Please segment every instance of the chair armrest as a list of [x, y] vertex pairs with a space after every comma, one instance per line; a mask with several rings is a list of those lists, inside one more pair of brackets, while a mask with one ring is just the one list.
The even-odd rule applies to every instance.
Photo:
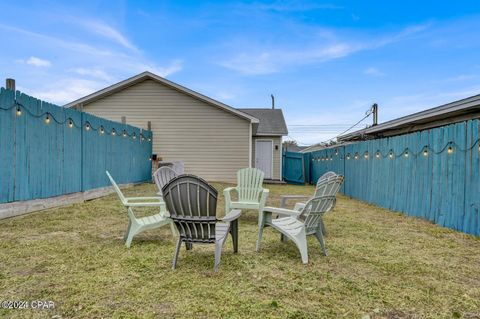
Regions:
[[289, 199], [309, 199], [310, 197], [311, 196], [301, 195], [284, 195], [280, 197], [281, 199], [280, 206], [281, 208], [285, 208], [286, 202]]
[[229, 188], [225, 188], [223, 191], [225, 195], [226, 192], [232, 192], [230, 191], [235, 190], [236, 192], [237, 188], [235, 187], [227, 187]]
[[230, 222], [235, 220], [239, 218], [241, 214], [241, 210], [237, 209], [233, 209], [235, 210], [232, 210], [225, 216], [221, 219], [220, 219], [221, 221]]
[[132, 197], [126, 198], [127, 203], [128, 202], [131, 201], [135, 201], [152, 200], [163, 201], [163, 197], [159, 196], [157, 197]]
[[125, 205], [125, 206], [130, 207], [160, 207], [166, 204], [163, 202], [141, 202], [135, 203], [127, 202]]
[[269, 189], [263, 189], [261, 193], [261, 197], [259, 203], [260, 208], [261, 210], [264, 206], [265, 207], [266, 202], [269, 195]]
[[264, 210], [266, 212], [277, 213], [275, 214], [290, 216], [296, 217], [300, 215], [301, 213], [301, 212], [294, 210], [287, 209], [283, 208], [269, 207], [265, 207]]

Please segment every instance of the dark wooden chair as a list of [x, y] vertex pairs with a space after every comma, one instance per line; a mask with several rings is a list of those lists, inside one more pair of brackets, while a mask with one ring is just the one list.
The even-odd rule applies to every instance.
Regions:
[[232, 235], [234, 252], [238, 252], [238, 219], [241, 213], [241, 210], [232, 210], [223, 218], [219, 219], [216, 217], [217, 197], [218, 192], [215, 188], [199, 177], [192, 175], [181, 175], [172, 179], [162, 188], [163, 196], [167, 209], [170, 213], [170, 218], [174, 221], [179, 233], [172, 268], [175, 269], [179, 252], [182, 242], [184, 242], [187, 250], [192, 249], [193, 244], [215, 244], [215, 257], [214, 270], [217, 271], [220, 262], [222, 247], [229, 233]]

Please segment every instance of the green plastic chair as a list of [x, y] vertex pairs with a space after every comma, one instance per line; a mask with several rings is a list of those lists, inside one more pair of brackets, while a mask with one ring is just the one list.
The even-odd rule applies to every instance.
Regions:
[[[264, 178], [264, 174], [261, 170], [254, 168], [245, 168], [239, 170], [237, 173], [237, 186], [224, 189], [225, 205], [225, 212], [229, 212], [233, 209], [243, 209], [258, 210], [259, 216], [264, 208], [269, 194], [269, 190], [262, 187]], [[238, 201], [232, 201], [231, 196], [231, 191], [236, 191], [238, 196]]]
[[[129, 198], [125, 197], [117, 184], [108, 171], [105, 171], [122, 204], [126, 207], [129, 219], [129, 224], [126, 232], [124, 236], [125, 245], [129, 248], [134, 236], [146, 230], [158, 228], [166, 225], [170, 225], [174, 237], [176, 234], [173, 222], [169, 217], [165, 204], [162, 197], [131, 197]], [[133, 207], [159, 207], [160, 212], [157, 214], [140, 218], [136, 217], [133, 211]]]

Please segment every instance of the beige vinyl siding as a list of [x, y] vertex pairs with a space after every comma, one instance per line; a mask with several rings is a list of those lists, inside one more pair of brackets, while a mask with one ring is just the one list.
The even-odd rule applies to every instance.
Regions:
[[211, 181], [234, 181], [236, 177], [236, 170], [249, 166], [250, 128], [250, 122], [233, 114], [152, 80], [146, 80], [83, 106], [85, 111], [101, 117], [121, 122], [121, 117], [125, 116], [128, 124], [147, 129], [148, 120], [152, 122], [153, 140], [153, 152], [167, 161], [184, 160], [186, 173], [194, 174]]
[[[282, 137], [276, 136], [254, 136], [252, 142], [252, 167], [255, 167], [255, 159], [256, 149], [255, 151], [256, 140], [273, 140], [273, 155], [272, 176], [272, 180], [281, 180], [281, 160], [282, 152], [281, 154], [282, 142]], [[275, 146], [278, 146], [278, 149], [275, 149]]]

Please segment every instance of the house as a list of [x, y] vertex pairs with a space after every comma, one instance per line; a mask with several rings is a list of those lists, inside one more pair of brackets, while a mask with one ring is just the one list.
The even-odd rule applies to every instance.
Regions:
[[252, 116], [259, 119], [259, 123], [253, 124], [252, 157], [252, 161], [251, 165], [264, 171], [267, 179], [278, 180], [282, 180], [282, 137], [288, 134], [287, 127], [284, 118], [283, 113], [281, 109], [265, 108], [254, 108], [248, 109], [244, 108], [239, 110]]
[[376, 125], [350, 133], [342, 135], [337, 139], [341, 142], [350, 141], [356, 141], [400, 135], [433, 128], [451, 124], [480, 118], [480, 94], [452, 102], [436, 107], [395, 119]]
[[232, 182], [236, 180], [237, 169], [255, 166], [265, 171], [266, 179], [281, 180], [281, 136], [287, 134], [285, 122], [281, 110], [262, 109], [237, 109], [149, 72], [144, 72], [67, 104], [66, 107], [73, 107], [106, 119], [125, 123], [146, 129], [150, 128], [153, 133], [153, 153], [165, 161], [184, 161], [185, 172], [198, 175], [210, 181], [223, 181]]

